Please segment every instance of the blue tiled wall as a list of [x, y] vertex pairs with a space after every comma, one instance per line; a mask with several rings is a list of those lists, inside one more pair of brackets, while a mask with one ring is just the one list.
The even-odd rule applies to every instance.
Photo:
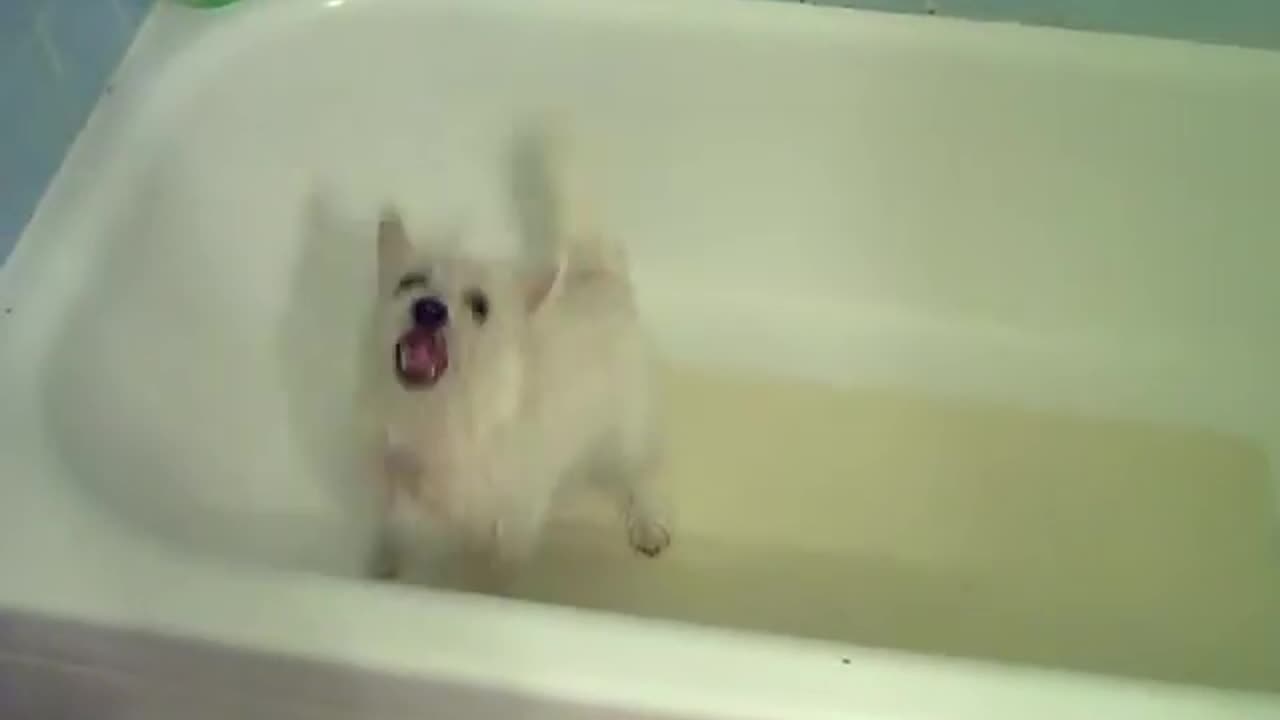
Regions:
[[800, 0], [811, 4], [833, 5], [914, 13], [925, 13], [988, 20], [1012, 21], [1077, 29], [1159, 36], [1207, 42], [1280, 49], [1280, 0]]
[[153, 0], [0, 0], [0, 261], [7, 257], [74, 137], [78, 133]]

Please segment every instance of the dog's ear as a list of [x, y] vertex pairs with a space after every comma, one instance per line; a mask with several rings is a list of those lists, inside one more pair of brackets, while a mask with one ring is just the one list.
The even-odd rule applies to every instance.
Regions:
[[559, 290], [564, 272], [564, 260], [562, 258], [550, 267], [542, 267], [526, 272], [524, 283], [525, 302], [529, 314], [535, 314], [540, 308], [544, 307]]
[[382, 211], [379, 221], [377, 233], [377, 259], [379, 282], [384, 288], [389, 281], [394, 281], [399, 272], [406, 266], [412, 253], [412, 246], [399, 211], [389, 206]]

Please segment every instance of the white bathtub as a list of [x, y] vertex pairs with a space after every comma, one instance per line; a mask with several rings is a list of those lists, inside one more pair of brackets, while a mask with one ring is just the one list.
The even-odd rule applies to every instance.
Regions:
[[[635, 717], [746, 718], [1280, 718], [1280, 321], [1280, 205], [1280, 55], [1220, 47], [745, 1], [257, 0], [217, 14], [158, 7], [0, 278], [0, 709], [47, 708], [52, 699], [125, 717]], [[371, 218], [386, 198], [400, 199], [414, 224], [455, 217], [497, 251], [513, 244], [502, 144], [519, 121], [543, 112], [566, 118], [595, 163], [605, 219], [630, 248], [645, 315], [671, 367], [671, 486], [679, 509], [677, 544], [657, 561], [628, 557], [620, 533], [587, 508], [559, 522], [514, 601], [357, 580], [369, 522], [347, 471], [358, 323], [369, 295]]]

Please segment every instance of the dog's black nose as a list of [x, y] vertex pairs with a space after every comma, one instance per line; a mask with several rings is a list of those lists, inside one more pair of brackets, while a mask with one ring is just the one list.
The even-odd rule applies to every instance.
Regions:
[[411, 307], [411, 313], [415, 323], [419, 326], [432, 330], [436, 330], [444, 326], [448, 321], [448, 308], [442, 301], [433, 297], [427, 297], [416, 300]]

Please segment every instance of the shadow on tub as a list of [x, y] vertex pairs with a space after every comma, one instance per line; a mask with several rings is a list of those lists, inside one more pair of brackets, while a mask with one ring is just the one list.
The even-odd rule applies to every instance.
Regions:
[[[223, 238], [201, 237], [198, 224], [174, 194], [181, 185], [155, 170], [143, 177], [137, 197], [148, 199], [122, 209], [102, 231], [99, 253], [53, 347], [44, 375], [45, 419], [63, 461], [87, 497], [133, 528], [190, 549], [269, 565], [351, 574], [361, 569], [373, 511], [364, 489], [350, 478], [357, 457], [351, 431], [360, 327], [372, 287], [373, 237], [362, 237], [315, 193], [279, 223], [293, 232], [238, 242], [250, 250], [230, 259]], [[237, 310], [240, 276], [216, 270], [243, 264], [248, 297], [282, 294], [278, 307], [261, 307], [258, 318]], [[254, 252], [253, 244], [294, 243], [297, 251]]]

